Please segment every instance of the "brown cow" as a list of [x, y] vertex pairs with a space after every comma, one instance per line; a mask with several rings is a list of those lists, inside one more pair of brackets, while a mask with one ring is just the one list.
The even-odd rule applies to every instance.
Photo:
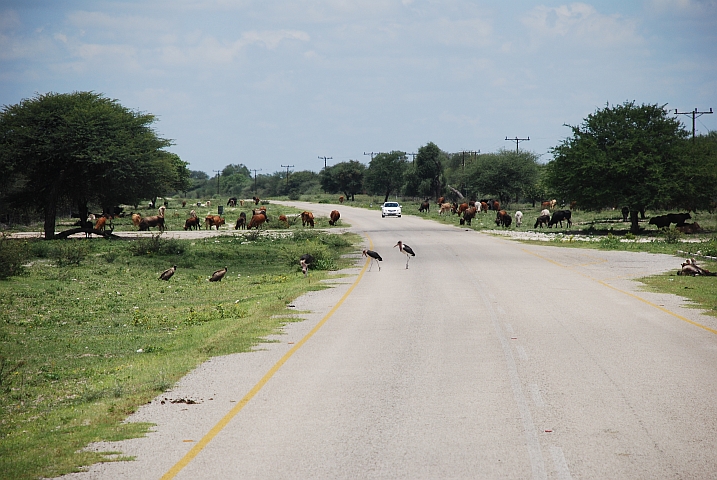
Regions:
[[258, 230], [260, 226], [268, 220], [266, 215], [265, 212], [261, 212], [263, 213], [256, 214], [252, 216], [248, 225], [248, 229], [251, 230], [252, 228], [256, 228]]
[[302, 222], [302, 226], [310, 225], [313, 229], [314, 225], [314, 217], [312, 213], [307, 211], [305, 211], [301, 213]]
[[459, 205], [456, 213], [459, 215], [463, 214], [469, 207], [469, 204], [467, 203], [463, 203]]
[[107, 219], [108, 218], [104, 215], [97, 219], [94, 229], [100, 231], [105, 231]]
[[135, 226], [139, 226], [140, 222], [142, 218], [140, 214], [134, 213], [133, 212], [131, 219], [132, 217], [132, 222]]
[[494, 200], [492, 205], [492, 209], [496, 211], [499, 211], [500, 209], [500, 202], [496, 200]]
[[487, 213], [488, 209], [488, 205], [487, 202], [483, 201], [481, 201], [480, 204], [480, 209], [482, 213]]
[[505, 210], [501, 210], [497, 212], [495, 223], [496, 221], [496, 225], [504, 227], [509, 227], [512, 223], [512, 218], [510, 214], [508, 214]]
[[430, 204], [428, 200], [426, 200], [422, 202], [419, 208], [419, 212], [429, 212], [430, 210]]
[[339, 198], [339, 202], [342, 204], [344, 201], [344, 196], [340, 196]]
[[254, 200], [255, 205], [258, 205], [260, 201], [259, 197], [254, 196], [253, 198], [252, 196], [253, 202]]
[[460, 225], [464, 225], [466, 223], [470, 226], [473, 219], [476, 215], [477, 211], [477, 207], [474, 206], [467, 209], [463, 212], [463, 217], [460, 221]]
[[439, 206], [443, 204], [444, 202], [445, 204], [445, 197], [441, 196], [442, 197], [438, 198], [437, 203]]
[[187, 219], [186, 219], [185, 223], [184, 230], [190, 230], [201, 229], [201, 223], [197, 217], [191, 217]]
[[335, 210], [334, 210], [330, 213], [330, 217], [329, 224], [333, 226], [334, 225], [336, 224], [340, 217], [340, 215], [339, 211]]
[[165, 229], [164, 217], [160, 216], [151, 216], [149, 217], [145, 217], [140, 220], [139, 227], [139, 231], [148, 231], [152, 227], [158, 227], [162, 233]]
[[225, 219], [220, 217], [219, 215], [208, 215], [205, 219], [205, 225], [207, 229], [211, 230], [211, 226], [215, 226], [217, 230], [218, 230], [220, 226], [225, 224]]
[[541, 209], [549, 209], [550, 207], [551, 202], [549, 201], [542, 201], [541, 204]]
[[288, 229], [289, 225], [288, 218], [285, 216], [287, 215], [280, 215], [279, 218], [279, 222], [283, 222]]
[[246, 214], [245, 212], [241, 212], [239, 217], [236, 222], [235, 226], [235, 230], [240, 229], [246, 229]]

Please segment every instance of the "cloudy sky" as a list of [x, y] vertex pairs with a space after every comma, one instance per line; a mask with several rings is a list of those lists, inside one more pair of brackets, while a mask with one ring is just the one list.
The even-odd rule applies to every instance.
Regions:
[[[516, 146], [504, 138], [529, 138], [519, 146], [551, 159], [549, 151], [570, 133], [565, 124], [576, 125], [598, 108], [628, 101], [664, 105], [672, 111], [717, 110], [717, 0], [599, 0], [583, 3], [518, 1], [336, 0], [136, 0], [0, 0], [0, 105], [11, 105], [37, 93], [91, 90], [119, 100], [124, 106], [157, 115], [157, 133], [175, 141], [172, 149], [195, 170], [211, 172], [239, 162], [268, 174], [294, 164], [293, 170], [321, 170], [326, 155], [330, 164], [351, 159], [369, 162], [367, 153], [397, 150], [413, 152], [430, 141], [446, 151], [479, 150], [486, 153]], [[717, 129], [717, 113], [697, 118], [697, 133]], [[679, 115], [691, 130], [691, 117]]]

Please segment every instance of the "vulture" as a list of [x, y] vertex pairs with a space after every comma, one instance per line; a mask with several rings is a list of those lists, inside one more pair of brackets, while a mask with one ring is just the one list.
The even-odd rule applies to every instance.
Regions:
[[221, 281], [227, 272], [228, 268], [226, 266], [222, 269], [218, 270], [213, 273], [209, 279], [210, 282], [217, 282]]
[[159, 277], [159, 279], [167, 281], [173, 276], [176, 271], [177, 267], [176, 265], [175, 265], [161, 273]]
[[310, 254], [307, 253], [300, 256], [300, 265], [302, 269], [303, 274], [306, 276], [309, 265], [314, 261], [314, 257]]

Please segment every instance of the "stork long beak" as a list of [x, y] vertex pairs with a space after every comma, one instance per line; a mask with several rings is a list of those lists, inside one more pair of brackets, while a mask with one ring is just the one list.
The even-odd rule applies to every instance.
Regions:
[[395, 247], [400, 245], [400, 242], [398, 243], [395, 245], [394, 244], [394, 249]]

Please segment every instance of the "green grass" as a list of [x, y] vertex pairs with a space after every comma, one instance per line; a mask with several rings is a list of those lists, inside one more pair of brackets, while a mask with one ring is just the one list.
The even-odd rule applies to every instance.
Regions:
[[[35, 255], [23, 274], [0, 282], [0, 478], [25, 479], [56, 476], [108, 458], [104, 454], [82, 451], [89, 442], [121, 439], [142, 435], [150, 425], [120, 423], [125, 417], [174, 383], [185, 374], [210, 356], [247, 351], [292, 319], [271, 317], [287, 313], [287, 304], [304, 292], [324, 288], [318, 281], [328, 276], [327, 270], [312, 270], [308, 279], [301, 274], [297, 259], [301, 253], [312, 253], [322, 269], [335, 269], [349, 263], [339, 255], [353, 250], [354, 235], [331, 235], [299, 230], [292, 238], [280, 239], [224, 236], [192, 241], [161, 241], [163, 248], [138, 248], [139, 241], [72, 240], [30, 243], [29, 248]], [[206, 278], [215, 270], [227, 265], [230, 271], [221, 283], [209, 283]], [[173, 264], [179, 265], [176, 275], [167, 283], [157, 279], [159, 273]], [[76, 250], [84, 250], [78, 263], [58, 260], [75, 257]]]
[[[689, 299], [692, 307], [703, 309], [711, 316], [717, 316], [717, 277], [702, 277], [680, 276], [676, 275], [679, 265], [674, 270], [665, 274], [639, 279], [639, 281], [645, 284], [648, 290], [678, 295]], [[700, 266], [714, 272], [717, 271], [717, 262], [704, 260], [705, 261], [697, 261]]]

